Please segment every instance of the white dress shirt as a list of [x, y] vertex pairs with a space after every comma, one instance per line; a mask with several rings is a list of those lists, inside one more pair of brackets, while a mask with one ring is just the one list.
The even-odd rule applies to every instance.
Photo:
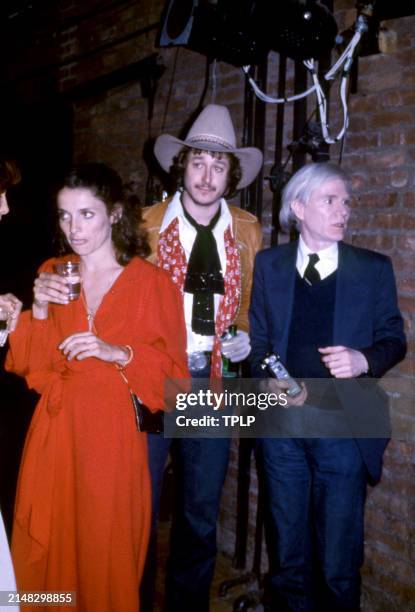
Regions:
[[[180, 242], [184, 250], [187, 262], [188, 262], [197, 233], [195, 229], [184, 216], [183, 209], [180, 197], [182, 192], [177, 191], [168, 206], [160, 228], [160, 234], [166, 229], [173, 219], [178, 218], [179, 226], [179, 234]], [[191, 328], [193, 299], [193, 294], [184, 292], [184, 312], [187, 335], [187, 352], [204, 351], [211, 351], [213, 344], [214, 336], [206, 336], [195, 333]], [[225, 276], [226, 270], [226, 257], [224, 235], [227, 228], [230, 227], [232, 233], [232, 217], [225, 199], [222, 198], [220, 202], [221, 208], [221, 214], [212, 232], [216, 242], [223, 276]], [[222, 296], [214, 293], [214, 312], [216, 316]]]
[[336, 242], [325, 249], [318, 251], [312, 251], [305, 243], [300, 235], [297, 253], [296, 267], [301, 277], [303, 277], [307, 266], [309, 262], [309, 257], [307, 256], [315, 252], [319, 256], [319, 260], [315, 265], [316, 270], [319, 272], [321, 280], [322, 280], [337, 270], [338, 264], [338, 243]]

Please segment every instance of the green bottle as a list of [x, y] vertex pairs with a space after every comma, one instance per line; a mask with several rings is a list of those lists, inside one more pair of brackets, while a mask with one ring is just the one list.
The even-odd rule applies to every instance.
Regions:
[[[227, 378], [234, 378], [238, 376], [238, 364], [230, 362], [230, 359], [222, 355], [222, 377]], [[221, 336], [221, 341], [225, 341], [230, 339], [236, 335], [237, 329], [237, 325], [231, 324], [227, 329]]]

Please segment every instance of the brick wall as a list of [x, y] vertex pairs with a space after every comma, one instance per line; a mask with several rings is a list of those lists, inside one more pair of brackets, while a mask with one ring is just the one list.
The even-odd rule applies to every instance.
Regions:
[[[82, 97], [73, 103], [74, 160], [101, 160], [112, 164], [126, 180], [132, 182], [143, 200], [154, 198], [161, 189], [161, 177], [148, 158], [148, 143], [162, 131], [178, 134], [200, 102], [205, 84], [206, 60], [201, 55], [182, 48], [155, 49], [156, 25], [164, 4], [163, 0], [109, 1], [86, 0], [82, 3], [69, 0], [61, 0], [58, 11], [42, 24], [42, 30], [29, 49], [15, 49], [15, 65], [10, 64], [10, 74], [43, 65], [42, 87], [60, 92], [70, 100], [73, 88], [144, 59], [156, 51], [165, 70], [157, 85], [152, 120], [148, 119], [148, 100], [142, 97], [141, 83], [132, 81]], [[400, 303], [404, 315], [409, 344], [408, 358], [395, 369], [389, 388], [393, 396], [393, 410], [403, 430], [414, 426], [413, 400], [401, 391], [405, 384], [409, 390], [414, 370], [415, 274], [413, 263], [415, 245], [415, 16], [385, 22], [391, 42], [388, 53], [360, 58], [357, 92], [350, 96], [350, 123], [343, 154], [344, 165], [351, 169], [358, 195], [355, 201], [349, 237], [353, 243], [378, 250], [392, 257], [397, 277]], [[366, 517], [366, 560], [363, 573], [364, 611], [371, 612], [415, 609], [414, 565], [415, 561], [415, 447], [413, 441], [394, 440], [387, 450], [382, 483], [369, 493]], [[239, 69], [218, 61], [204, 100], [229, 105], [240, 137], [243, 123], [244, 77]], [[235, 523], [236, 475], [236, 449], [235, 445], [222, 508], [220, 548], [229, 554], [233, 553]], [[266, 106], [265, 177], [273, 166], [276, 107]], [[354, 0], [335, 0], [336, 19], [340, 29], [351, 26], [355, 19]], [[268, 182], [264, 181], [264, 206], [263, 221], [265, 244], [269, 242], [272, 196]], [[268, 68], [268, 91], [276, 96], [279, 56], [271, 51]], [[249, 568], [251, 563], [257, 484], [252, 473]], [[39, 79], [32, 78], [21, 81], [21, 91], [32, 96], [45, 95], [45, 90], [40, 91]], [[331, 124], [334, 130], [340, 121], [338, 96], [334, 88], [331, 98]], [[285, 112], [285, 145], [292, 140], [292, 105], [287, 105]], [[292, 85], [293, 64], [288, 61], [288, 90]], [[154, 170], [152, 189], [148, 189], [149, 166]], [[339, 152], [339, 147], [332, 147], [333, 161]], [[315, 100], [309, 99], [309, 111]]]
[[[351, 239], [353, 243], [375, 249], [387, 254], [392, 258], [397, 279], [400, 305], [404, 316], [408, 338], [408, 356], [391, 374], [396, 376], [392, 411], [401, 430], [412, 431], [412, 442], [393, 440], [386, 451], [382, 483], [369, 493], [366, 516], [366, 560], [363, 577], [365, 601], [369, 610], [411, 610], [415, 605], [415, 552], [414, 548], [415, 524], [415, 448], [413, 442], [413, 400], [414, 350], [414, 276], [413, 255], [415, 243], [414, 224], [414, 146], [413, 129], [415, 118], [414, 80], [415, 76], [415, 17], [386, 21], [384, 27], [396, 34], [396, 48], [390, 53], [364, 57], [359, 62], [358, 94], [351, 96], [351, 119], [344, 163], [352, 169], [360, 195], [356, 203], [354, 218], [351, 228]], [[403, 392], [409, 383], [409, 392]]]

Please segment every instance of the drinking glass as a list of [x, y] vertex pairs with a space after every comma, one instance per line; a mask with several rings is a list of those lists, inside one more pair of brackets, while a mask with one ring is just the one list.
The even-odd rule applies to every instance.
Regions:
[[56, 273], [60, 276], [65, 278], [67, 286], [69, 290], [68, 298], [70, 302], [76, 300], [80, 297], [81, 289], [81, 282], [80, 269], [79, 262], [65, 261], [65, 262], [56, 264], [54, 268]]
[[4, 346], [8, 337], [10, 321], [12, 313], [13, 312], [4, 306], [0, 306], [0, 347]]

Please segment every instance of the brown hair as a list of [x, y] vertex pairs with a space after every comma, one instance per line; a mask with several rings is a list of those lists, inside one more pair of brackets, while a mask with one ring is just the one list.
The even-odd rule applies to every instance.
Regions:
[[10, 187], [20, 182], [21, 176], [20, 171], [15, 161], [11, 159], [0, 158], [0, 193], [4, 192]]
[[[134, 256], [146, 257], [151, 253], [146, 231], [141, 227], [142, 223], [141, 210], [138, 199], [135, 195], [127, 194], [120, 177], [117, 172], [105, 164], [101, 163], [88, 163], [70, 169], [60, 188], [85, 188], [89, 190], [105, 204], [109, 216], [116, 206], [120, 206], [122, 211], [121, 217], [112, 225], [112, 239], [115, 249], [117, 262], [124, 267]], [[72, 251], [61, 232], [60, 239], [60, 254]]]
[[173, 159], [173, 162], [170, 168], [170, 173], [176, 184], [176, 188], [180, 188], [184, 186], [184, 175], [189, 156], [192, 153], [196, 154], [205, 153], [209, 154], [212, 158], [220, 159], [224, 157], [228, 159], [230, 163], [228, 175], [228, 180], [226, 190], [224, 194], [225, 199], [234, 197], [237, 191], [237, 186], [242, 177], [242, 171], [238, 157], [231, 153], [203, 150], [190, 147], [184, 146]]

